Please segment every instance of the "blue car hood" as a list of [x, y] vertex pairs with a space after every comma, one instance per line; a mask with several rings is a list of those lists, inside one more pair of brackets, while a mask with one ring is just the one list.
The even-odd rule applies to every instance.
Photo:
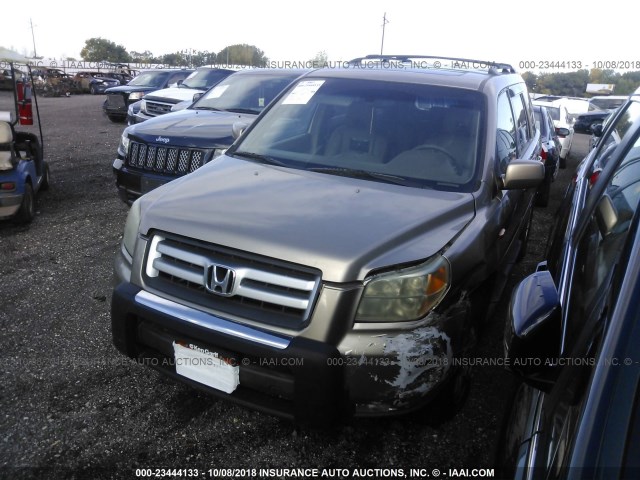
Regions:
[[233, 143], [232, 127], [237, 121], [249, 125], [254, 121], [257, 115], [230, 113], [232, 112], [187, 109], [156, 117], [130, 127], [128, 131], [130, 138], [143, 140], [148, 143], [162, 143], [166, 146], [183, 146], [203, 148], [228, 147]]

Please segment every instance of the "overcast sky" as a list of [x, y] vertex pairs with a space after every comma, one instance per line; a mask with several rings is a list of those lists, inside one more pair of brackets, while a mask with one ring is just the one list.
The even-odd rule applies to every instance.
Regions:
[[1, 8], [10, 14], [4, 15], [0, 32], [0, 45], [30, 56], [34, 48], [30, 19], [33, 26], [37, 55], [58, 59], [69, 57], [81, 59], [80, 52], [88, 38], [100, 37], [125, 47], [128, 52], [149, 50], [156, 56], [188, 49], [217, 52], [228, 45], [243, 43], [258, 46], [270, 60], [285, 61], [307, 60], [324, 50], [331, 61], [345, 60], [372, 53], [379, 53], [381, 48], [383, 15], [387, 14], [383, 53], [432, 54], [508, 62], [521, 71], [532, 69], [523, 67], [518, 62], [536, 60], [581, 62], [582, 68], [592, 68], [596, 61], [633, 61], [632, 70], [640, 70], [640, 53], [635, 33], [638, 29], [638, 7], [636, 3], [613, 0], [598, 4], [574, 0], [538, 0], [534, 2], [496, 1], [424, 1], [340, 0], [304, 1], [275, 0], [199, 1], [144, 0], [122, 1], [27, 0], [23, 2], [6, 0]]

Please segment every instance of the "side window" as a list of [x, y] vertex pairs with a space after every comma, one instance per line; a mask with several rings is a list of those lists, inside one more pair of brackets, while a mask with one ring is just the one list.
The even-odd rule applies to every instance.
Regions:
[[617, 264], [619, 256], [624, 244], [631, 221], [637, 211], [640, 198], [640, 137], [635, 142], [617, 167], [607, 186], [603, 196], [607, 202], [606, 215], [598, 214], [598, 210], [592, 215], [590, 223], [579, 243], [576, 259], [576, 268], [570, 298], [568, 327], [574, 332], [567, 338], [575, 337], [576, 333], [592, 314], [597, 314], [602, 302], [601, 294], [605, 282]]
[[516, 124], [516, 141], [519, 154], [522, 154], [531, 138], [529, 127], [529, 121], [527, 112], [525, 108], [524, 102], [521, 94], [514, 94], [511, 98], [511, 102], [512, 104], [514, 117]]
[[547, 111], [544, 116], [545, 118], [546, 128], [549, 133], [551, 137], [553, 137], [555, 132], [555, 127], [552, 119]]
[[516, 128], [507, 92], [503, 92], [498, 96], [497, 112], [496, 152], [500, 173], [504, 175], [509, 162], [517, 157], [516, 142], [515, 138], [516, 132]]
[[535, 125], [536, 125], [533, 108], [530, 97], [526, 91], [520, 95], [523, 99], [528, 116], [528, 121], [530, 128], [530, 138], [534, 138], [536, 129]]
[[614, 174], [607, 189], [607, 193], [611, 199], [615, 210], [616, 218], [616, 223], [612, 230], [612, 234], [618, 231], [626, 231], [628, 228], [628, 223], [633, 217], [638, 207], [638, 203], [640, 199], [640, 136], [627, 154]]
[[620, 142], [631, 126], [636, 120], [640, 118], [640, 103], [636, 102], [631, 102], [628, 106], [615, 120], [615, 122], [610, 129], [607, 126], [607, 135], [603, 137], [599, 143], [599, 150], [596, 161], [601, 168], [604, 168], [611, 154], [615, 148]]

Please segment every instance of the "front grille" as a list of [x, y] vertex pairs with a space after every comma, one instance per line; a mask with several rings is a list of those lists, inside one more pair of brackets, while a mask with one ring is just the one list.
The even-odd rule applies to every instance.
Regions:
[[166, 103], [152, 100], [145, 100], [146, 108], [146, 113], [151, 116], [156, 116], [165, 114], [170, 112], [174, 104], [170, 103]]
[[194, 171], [204, 165], [207, 152], [207, 150], [197, 149], [185, 147], [168, 147], [163, 144], [147, 144], [136, 142], [131, 142], [126, 160], [127, 165], [139, 169], [150, 170], [162, 173], [176, 175], [183, 175]]
[[117, 108], [121, 108], [125, 107], [125, 101], [123, 95], [119, 94], [108, 94], [107, 97], [107, 105], [108, 107]]
[[[320, 285], [321, 275], [319, 271], [204, 243], [163, 234], [156, 234], [151, 239], [145, 262], [145, 280], [149, 286], [178, 298], [200, 305], [221, 314], [227, 314], [261, 323], [296, 329], [302, 328], [309, 320]], [[231, 283], [220, 288], [212, 278], [216, 268], [224, 274], [230, 270]]]

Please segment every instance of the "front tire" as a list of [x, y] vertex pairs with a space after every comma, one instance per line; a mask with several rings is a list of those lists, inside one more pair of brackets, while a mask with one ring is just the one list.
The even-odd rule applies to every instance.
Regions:
[[49, 189], [50, 185], [50, 172], [48, 163], [44, 162], [44, 171], [42, 181], [40, 186], [40, 190], [45, 191]]
[[109, 120], [114, 123], [123, 123], [125, 120], [126, 119], [118, 116], [110, 115], [108, 115]]
[[535, 200], [535, 205], [539, 207], [547, 207], [549, 202], [551, 185], [552, 178], [549, 176], [544, 179], [542, 184], [539, 188], [536, 195]]
[[415, 417], [419, 422], [433, 427], [438, 426], [452, 419], [464, 406], [469, 395], [471, 383], [470, 367], [455, 366], [454, 369], [431, 401], [416, 413]]
[[529, 208], [529, 216], [527, 220], [523, 231], [521, 232], [520, 237], [521, 246], [517, 258], [518, 263], [523, 260], [527, 253], [530, 234], [531, 229], [533, 221], [533, 208]]
[[15, 220], [19, 223], [23, 224], [30, 223], [34, 219], [35, 215], [35, 201], [33, 189], [30, 183], [26, 183], [25, 187], [25, 191], [23, 197], [22, 202], [18, 211], [16, 215]]
[[562, 169], [566, 169], [567, 165], [567, 160], [566, 155], [564, 158], [560, 157], [559, 160], [559, 168]]

